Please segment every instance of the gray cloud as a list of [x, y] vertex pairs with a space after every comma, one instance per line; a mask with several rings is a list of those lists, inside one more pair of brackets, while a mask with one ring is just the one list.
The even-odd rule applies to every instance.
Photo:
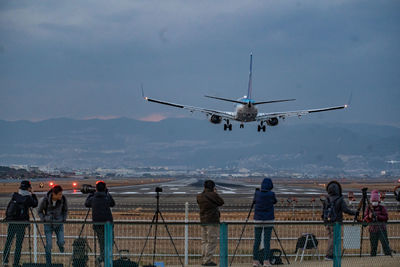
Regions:
[[231, 105], [203, 99], [202, 94], [213, 94], [235, 98], [244, 95], [246, 90], [249, 52], [254, 52], [254, 94], [257, 99], [296, 97], [296, 102], [262, 107], [266, 111], [314, 107], [344, 103], [350, 91], [354, 93], [353, 108], [350, 112], [321, 115], [325, 119], [367, 122], [371, 120], [400, 125], [398, 108], [400, 75], [399, 60], [399, 1], [220, 1], [216, 2], [208, 1], [80, 1], [76, 2], [14, 1], [1, 4], [0, 10], [0, 33], [2, 40], [0, 58], [0, 80], [2, 87], [0, 94], [0, 119], [41, 119], [53, 117], [66, 117], [83, 118], [97, 116], [121, 116], [141, 118], [156, 114], [166, 116], [191, 116], [181, 111], [142, 102], [138, 84], [144, 83], [147, 94], [172, 101], [223, 109], [232, 109]]

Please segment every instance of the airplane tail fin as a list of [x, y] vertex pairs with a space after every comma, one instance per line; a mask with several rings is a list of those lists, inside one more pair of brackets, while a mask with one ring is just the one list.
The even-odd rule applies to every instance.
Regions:
[[252, 91], [252, 52], [250, 55], [250, 68], [249, 75], [248, 88], [247, 99], [251, 99]]

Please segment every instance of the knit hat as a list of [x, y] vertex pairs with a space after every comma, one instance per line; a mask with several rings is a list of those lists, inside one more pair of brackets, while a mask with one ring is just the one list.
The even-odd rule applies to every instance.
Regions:
[[21, 182], [20, 187], [21, 190], [26, 190], [30, 188], [32, 188], [30, 181], [25, 180]]
[[215, 184], [214, 181], [210, 180], [206, 180], [204, 183], [204, 187], [209, 189], [212, 190], [215, 188]]
[[370, 201], [373, 202], [380, 202], [380, 195], [378, 190], [373, 190], [371, 193]]

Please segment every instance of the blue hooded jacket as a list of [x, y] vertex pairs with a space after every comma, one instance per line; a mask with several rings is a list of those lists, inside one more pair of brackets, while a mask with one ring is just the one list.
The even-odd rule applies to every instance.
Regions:
[[267, 178], [265, 178], [262, 183], [260, 191], [256, 191], [255, 196], [255, 207], [254, 220], [274, 220], [274, 206], [277, 202], [275, 195], [275, 193], [271, 191], [273, 188], [273, 184], [271, 179]]

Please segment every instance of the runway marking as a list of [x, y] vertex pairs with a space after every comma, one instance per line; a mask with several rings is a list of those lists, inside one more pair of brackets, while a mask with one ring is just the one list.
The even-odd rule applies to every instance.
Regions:
[[186, 194], [186, 192], [173, 192], [173, 194]]

